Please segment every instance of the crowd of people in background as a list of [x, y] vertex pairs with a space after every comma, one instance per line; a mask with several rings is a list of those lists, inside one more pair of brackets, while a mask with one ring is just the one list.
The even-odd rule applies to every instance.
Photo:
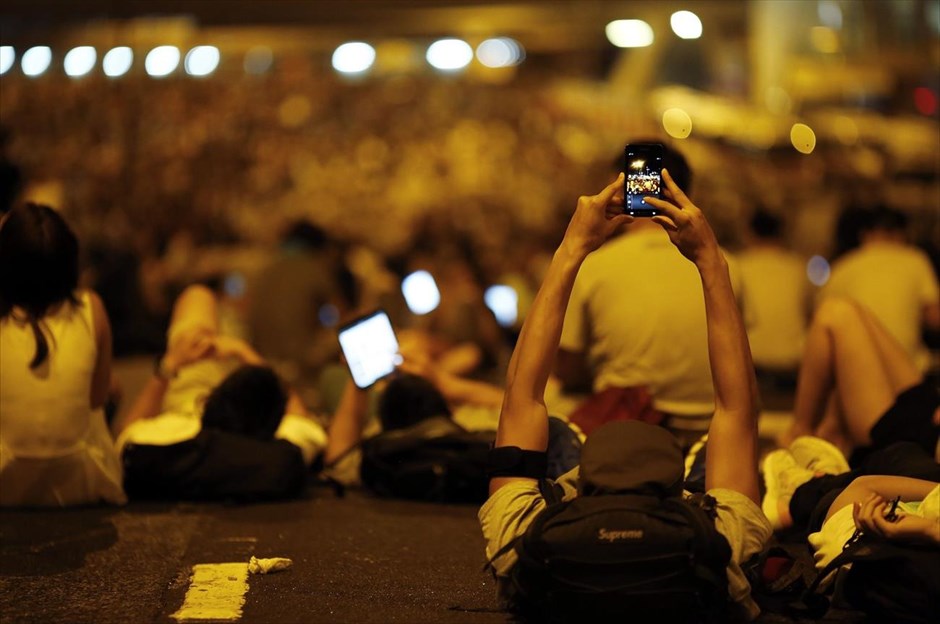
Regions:
[[[797, 217], [761, 187], [742, 188], [728, 204], [717, 201], [715, 175], [698, 176], [674, 147], [667, 150], [659, 217], [637, 220], [622, 215], [623, 179], [579, 200], [573, 213], [565, 195], [600, 178], [591, 160], [606, 148], [577, 149], [570, 124], [545, 95], [505, 86], [464, 93], [459, 85], [408, 80], [313, 91], [285, 72], [262, 90], [247, 82], [153, 86], [156, 107], [114, 90], [115, 106], [103, 106], [95, 83], [71, 87], [48, 128], [28, 111], [58, 92], [54, 82], [4, 95], [23, 173], [5, 165], [0, 245], [0, 505], [63, 506], [144, 498], [244, 501], [299, 496], [313, 479], [359, 486], [379, 447], [368, 440], [394, 441], [413, 434], [499, 450], [477, 473], [488, 557], [507, 607], [522, 608], [527, 590], [525, 544], [535, 540], [536, 516], [595, 504], [606, 495], [656, 495], [655, 511], [697, 486], [720, 556], [721, 604], [747, 619], [760, 613], [745, 566], [764, 550], [773, 530], [798, 529], [807, 533], [820, 570], [835, 562], [855, 530], [896, 543], [939, 544], [938, 474], [940, 293], [934, 256], [910, 242], [911, 220], [937, 219], [901, 206], [851, 204], [839, 224], [829, 280], [820, 290], [808, 282], [805, 257], [791, 249]], [[397, 375], [368, 392], [353, 385], [343, 367], [334, 333], [342, 322], [378, 307], [387, 310], [399, 334], [403, 359]], [[758, 471], [759, 379], [786, 379], [794, 393], [793, 422]], [[156, 355], [152, 376], [135, 396], [123, 396], [113, 377], [113, 354]], [[430, 313], [415, 313], [401, 295], [402, 278], [422, 269], [434, 275], [441, 303]], [[493, 284], [512, 284], [517, 297], [517, 320], [500, 324], [483, 296]], [[63, 211], [20, 199], [55, 181]], [[28, 152], [23, 141], [60, 134], [71, 137], [51, 151]], [[77, 118], [88, 120], [83, 134], [66, 131]], [[704, 466], [703, 482], [692, 484], [696, 461]]]

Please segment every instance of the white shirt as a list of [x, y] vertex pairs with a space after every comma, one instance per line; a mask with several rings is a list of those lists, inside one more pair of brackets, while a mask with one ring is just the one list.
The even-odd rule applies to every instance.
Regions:
[[[644, 228], [614, 239], [587, 257], [578, 274], [567, 310], [560, 343], [562, 349], [585, 353], [593, 371], [595, 392], [610, 387], [646, 386], [653, 396], [656, 409], [673, 414], [710, 416], [715, 407], [708, 351], [704, 298], [700, 277], [694, 265], [680, 254], [662, 230]], [[733, 288], [739, 290], [736, 267], [729, 258]]]
[[[202, 426], [201, 420], [184, 413], [170, 413], [162, 414], [154, 418], [139, 420], [132, 423], [121, 433], [116, 443], [119, 454], [127, 443], [144, 445], [165, 446], [178, 443], [195, 438], [200, 433]], [[308, 418], [286, 413], [273, 437], [285, 440], [296, 446], [301, 450], [305, 464], [309, 466], [318, 454], [325, 448], [327, 440], [326, 433], [320, 425]]]
[[810, 285], [806, 273], [805, 261], [798, 255], [780, 247], [761, 245], [736, 254], [743, 282], [743, 297], [746, 316], [747, 332], [753, 359], [756, 365], [774, 369], [796, 369], [800, 363], [808, 318], [810, 298]]
[[929, 354], [921, 339], [923, 307], [940, 302], [940, 287], [927, 255], [917, 248], [899, 243], [878, 241], [868, 243], [844, 256], [834, 263], [830, 279], [820, 294], [820, 298], [835, 295], [851, 298], [871, 310], [873, 314], [899, 342], [921, 370], [926, 370], [929, 364]]

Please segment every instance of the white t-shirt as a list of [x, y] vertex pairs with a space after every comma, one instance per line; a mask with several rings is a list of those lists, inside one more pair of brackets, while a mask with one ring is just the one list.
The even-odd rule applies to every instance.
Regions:
[[[595, 392], [610, 387], [646, 386], [653, 396], [656, 408], [667, 413], [695, 416], [710, 416], [715, 407], [708, 352], [704, 297], [698, 271], [692, 263], [682, 256], [661, 229], [641, 229], [612, 240], [586, 258], [578, 274], [567, 310], [560, 343], [562, 349], [585, 354], [593, 373]], [[739, 292], [739, 280], [734, 261], [728, 258], [733, 288]]]
[[820, 294], [820, 301], [825, 297], [835, 295], [851, 298], [870, 309], [874, 315], [900, 343], [921, 370], [926, 370], [929, 364], [929, 354], [921, 339], [923, 307], [940, 301], [940, 287], [935, 273], [926, 254], [917, 248], [899, 243], [878, 241], [869, 243], [849, 253], [834, 263], [830, 279]]
[[[128, 443], [142, 445], [166, 446], [195, 438], [200, 433], [202, 426], [201, 420], [192, 418], [189, 414], [164, 413], [154, 418], [132, 422], [121, 434], [116, 443], [119, 454], [124, 448]], [[275, 434], [274, 438], [286, 440], [301, 450], [305, 464], [309, 466], [326, 445], [327, 437], [323, 427], [308, 418], [290, 414], [285, 414]]]
[[774, 369], [795, 369], [800, 363], [808, 318], [810, 299], [810, 283], [807, 279], [804, 260], [797, 254], [776, 246], [758, 246], [736, 255], [743, 283], [743, 296], [746, 318], [747, 332], [753, 360], [756, 365]]

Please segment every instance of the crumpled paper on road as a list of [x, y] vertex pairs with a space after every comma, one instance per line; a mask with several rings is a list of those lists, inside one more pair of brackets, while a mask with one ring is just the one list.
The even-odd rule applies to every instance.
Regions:
[[248, 566], [248, 572], [252, 574], [266, 574], [286, 570], [292, 566], [292, 560], [288, 558], [279, 558], [281, 557], [259, 559], [253, 556], [251, 556]]

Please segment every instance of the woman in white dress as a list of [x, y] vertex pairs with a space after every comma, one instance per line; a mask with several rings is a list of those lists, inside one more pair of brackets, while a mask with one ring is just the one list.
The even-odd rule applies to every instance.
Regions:
[[111, 332], [107, 315], [99, 297], [94, 292], [78, 290], [78, 240], [60, 215], [47, 206], [27, 204], [15, 208], [0, 219], [0, 506], [63, 506], [104, 502], [120, 504], [125, 502], [120, 463], [102, 412], [109, 388], [111, 371]]

